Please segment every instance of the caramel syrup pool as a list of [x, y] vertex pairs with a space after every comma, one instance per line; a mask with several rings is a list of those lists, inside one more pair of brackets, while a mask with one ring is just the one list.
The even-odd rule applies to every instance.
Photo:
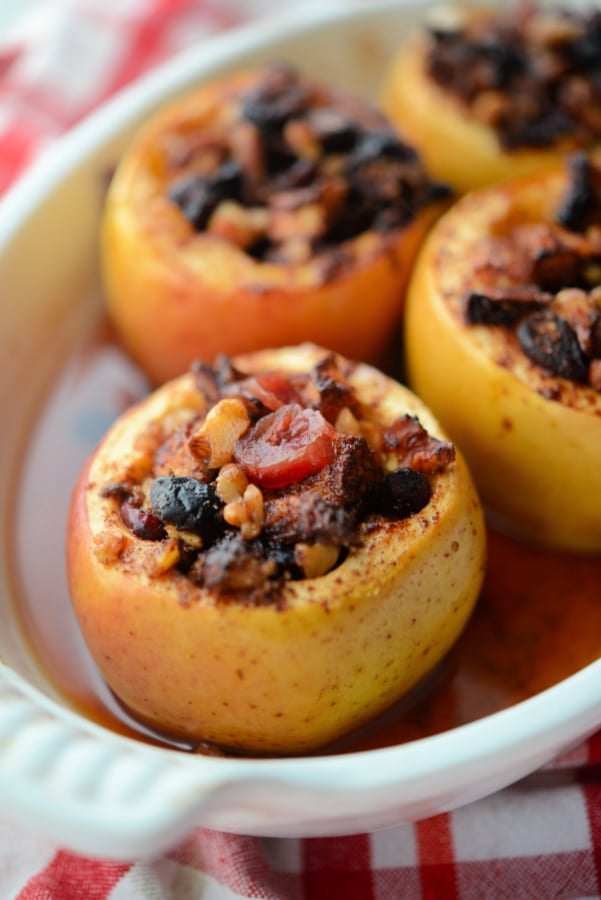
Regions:
[[[466, 630], [443, 664], [405, 699], [374, 722], [325, 751], [346, 752], [392, 745], [444, 731], [500, 710], [540, 692], [601, 657], [601, 560], [540, 551], [489, 531], [489, 565], [481, 597]], [[65, 561], [66, 523], [71, 492], [83, 463], [114, 419], [149, 390], [144, 379], [115, 345], [103, 325], [99, 325], [71, 356], [49, 395], [30, 439], [17, 492], [13, 557], [18, 614], [42, 670], [66, 704], [107, 729], [138, 739], [191, 751], [193, 746], [168, 740], [137, 723], [119, 704], [100, 676], [86, 648], [71, 609], [66, 582]]]

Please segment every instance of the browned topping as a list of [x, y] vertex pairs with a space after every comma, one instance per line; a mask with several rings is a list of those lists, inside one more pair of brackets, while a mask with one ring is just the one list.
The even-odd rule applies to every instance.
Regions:
[[[341, 562], [352, 547], [360, 544], [360, 526], [368, 520], [403, 519], [418, 513], [431, 500], [431, 478], [449, 467], [455, 458], [452, 444], [431, 437], [414, 416], [402, 416], [385, 429], [361, 402], [349, 378], [355, 368], [334, 355], [326, 355], [308, 373], [292, 374], [269, 370], [246, 376], [221, 357], [213, 368], [205, 364], [194, 366], [195, 383], [204, 400], [210, 398], [205, 414], [191, 411], [191, 422], [161, 437], [155, 446], [150, 473], [139, 483], [108, 484], [99, 489], [102, 496], [112, 500], [131, 536], [158, 544], [151, 578], [175, 570], [187, 575], [193, 582], [222, 596], [242, 593], [250, 603], [277, 602], [278, 589], [285, 580], [321, 576]], [[181, 447], [186, 443], [203, 456], [203, 464], [192, 474]], [[128, 549], [126, 545], [106, 554], [112, 564]]]
[[574, 147], [589, 147], [601, 138], [601, 12], [595, 9], [581, 10], [570, 8], [545, 9], [527, 0], [508, 9], [502, 8], [489, 14], [468, 16], [459, 28], [433, 27], [430, 31], [432, 41], [427, 61], [429, 75], [445, 89], [455, 94], [478, 120], [494, 129], [504, 149], [527, 147], [544, 147], [565, 139]]
[[465, 298], [465, 315], [470, 324], [514, 328], [519, 346], [531, 361], [552, 374], [599, 390], [598, 361], [601, 355], [601, 170], [580, 153], [568, 163], [569, 181], [557, 214], [557, 223], [516, 226], [508, 236], [491, 239], [487, 248], [489, 260], [497, 257], [503, 260], [503, 275], [493, 263], [476, 268], [481, 286]]
[[314, 255], [330, 250], [370, 229], [387, 232], [405, 227], [423, 206], [449, 195], [446, 188], [429, 180], [416, 153], [398, 138], [380, 112], [341, 93], [329, 92], [284, 65], [265, 66], [257, 85], [238, 98], [237, 120], [201, 143], [181, 165], [181, 157], [171, 160], [169, 198], [178, 205], [195, 230], [216, 234], [258, 259], [279, 262], [304, 262]]

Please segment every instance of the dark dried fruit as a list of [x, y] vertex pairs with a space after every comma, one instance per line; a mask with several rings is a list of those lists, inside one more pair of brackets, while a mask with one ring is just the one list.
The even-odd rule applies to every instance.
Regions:
[[169, 194], [169, 199], [179, 207], [184, 215], [197, 231], [204, 229], [217, 206], [224, 199], [239, 199], [243, 186], [243, 179], [241, 167], [235, 161], [228, 161], [222, 164], [211, 176], [191, 175], [184, 178], [172, 185]]
[[527, 314], [541, 308], [552, 299], [550, 295], [536, 288], [526, 288], [505, 289], [497, 292], [490, 291], [486, 294], [479, 292], [472, 292], [468, 297], [466, 303], [466, 316], [469, 323], [474, 324], [509, 326], [514, 324]]
[[286, 578], [294, 580], [298, 580], [305, 577], [302, 567], [297, 563], [294, 544], [272, 543], [265, 539], [264, 544], [266, 558], [275, 562], [277, 576], [281, 578]]
[[533, 314], [524, 319], [517, 328], [517, 338], [524, 353], [535, 363], [554, 375], [575, 381], [585, 381], [587, 377], [587, 361], [578, 341], [576, 334], [566, 321], [547, 309]]
[[342, 111], [332, 108], [321, 107], [310, 111], [307, 116], [308, 123], [320, 142], [322, 149], [327, 153], [347, 153], [355, 146], [360, 134], [360, 129], [354, 121]]
[[120, 507], [120, 512], [123, 522], [133, 533], [137, 537], [144, 540], [157, 541], [164, 539], [167, 535], [163, 522], [155, 515], [135, 505], [128, 501], [124, 501]]
[[272, 65], [266, 71], [261, 83], [245, 96], [242, 109], [242, 116], [251, 122], [262, 132], [278, 131], [288, 120], [305, 112], [308, 100], [307, 90], [292, 68], [284, 65]]
[[417, 157], [414, 149], [400, 140], [395, 133], [389, 130], [364, 132], [355, 148], [348, 158], [347, 165], [348, 171], [352, 173], [363, 167], [376, 161], [386, 160], [406, 163], [415, 161]]
[[404, 467], [392, 472], [387, 473], [383, 480], [382, 486], [378, 494], [377, 511], [390, 518], [403, 519], [415, 514], [421, 510], [430, 502], [431, 490], [430, 484], [426, 476], [408, 467]]
[[576, 250], [569, 247], [558, 245], [557, 247], [541, 249], [535, 256], [533, 263], [532, 278], [543, 289], [548, 291], [557, 292], [563, 288], [579, 286], [585, 282], [585, 268], [592, 260], [585, 255], [580, 255]]
[[588, 156], [584, 153], [573, 154], [569, 161], [569, 180], [568, 189], [562, 201], [556, 216], [558, 223], [567, 228], [574, 231], [582, 231], [586, 228], [588, 214], [595, 199], [593, 189], [592, 167]]
[[222, 514], [223, 505], [217, 496], [215, 488], [212, 484], [201, 482], [194, 478], [182, 476], [160, 476], [152, 482], [150, 490], [150, 500], [153, 512], [158, 518], [183, 530], [192, 532], [201, 536], [204, 541], [214, 541], [224, 530], [225, 526]]

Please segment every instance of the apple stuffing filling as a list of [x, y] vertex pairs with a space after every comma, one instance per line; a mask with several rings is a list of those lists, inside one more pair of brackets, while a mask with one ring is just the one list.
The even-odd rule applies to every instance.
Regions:
[[545, 9], [534, 3], [522, 2], [515, 7], [465, 16], [458, 24], [435, 24], [429, 30], [431, 42], [426, 64], [428, 76], [459, 100], [475, 119], [494, 129], [503, 149], [543, 147], [566, 140], [574, 147], [588, 147], [601, 138], [601, 10]]
[[[352, 547], [361, 544], [361, 529], [388, 519], [399, 520], [416, 514], [431, 501], [431, 477], [451, 466], [456, 455], [453, 445], [430, 436], [414, 415], [402, 415], [385, 428], [360, 400], [348, 379], [354, 365], [328, 353], [307, 373], [264, 371], [250, 375], [236, 369], [228, 357], [220, 357], [213, 366], [199, 362], [191, 368], [199, 403], [175, 411], [170, 419], [151, 423], [146, 434], [139, 435], [138, 446], [143, 447], [146, 465], [137, 475], [99, 486], [101, 496], [115, 499], [125, 531], [135, 538], [158, 543], [157, 564], [152, 575], [158, 578], [174, 568], [186, 574], [192, 582], [221, 596], [234, 595], [254, 604], [276, 601], [283, 581], [319, 577], [337, 566]], [[115, 551], [122, 562], [128, 551], [127, 539]]]
[[337, 258], [340, 245], [372, 229], [380, 233], [395, 232], [407, 225], [423, 207], [449, 196], [448, 188], [429, 179], [416, 152], [400, 140], [383, 116], [370, 105], [301, 77], [293, 68], [279, 63], [265, 66], [257, 83], [229, 95], [210, 123], [194, 132], [188, 131], [166, 141], [165, 150], [169, 199], [178, 206], [195, 231], [205, 231], [229, 242], [258, 260], [279, 263], [304, 263], [313, 258], [326, 256], [331, 266], [344, 262], [344, 254]]
[[569, 163], [569, 183], [552, 223], [520, 223], [501, 236], [491, 235], [480, 246], [485, 260], [476, 260], [475, 271], [478, 287], [463, 298], [466, 320], [473, 325], [500, 326], [512, 330], [521, 349], [532, 362], [551, 374], [601, 391], [601, 169], [582, 152], [573, 155]]

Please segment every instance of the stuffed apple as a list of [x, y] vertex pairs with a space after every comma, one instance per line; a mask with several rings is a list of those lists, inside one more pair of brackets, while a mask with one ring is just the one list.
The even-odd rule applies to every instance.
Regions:
[[578, 153], [558, 172], [541, 174], [472, 192], [461, 199], [435, 228], [418, 261], [409, 293], [405, 335], [409, 383], [432, 410], [464, 452], [484, 504], [497, 522], [524, 538], [548, 546], [593, 553], [601, 552], [601, 197], [601, 170], [583, 153]]
[[449, 191], [428, 178], [416, 153], [396, 136], [382, 114], [360, 99], [311, 80], [286, 66], [276, 64], [213, 81], [170, 103], [145, 125], [124, 154], [112, 179], [103, 219], [102, 255], [108, 311], [122, 344], [156, 384], [184, 372], [195, 358], [211, 361], [218, 352], [235, 353], [311, 340], [355, 358], [380, 364], [400, 319], [405, 286], [417, 248]]
[[74, 491], [68, 534], [69, 582], [74, 609], [91, 652], [110, 687], [135, 716], [164, 732], [249, 753], [291, 754], [320, 748], [376, 716], [414, 686], [447, 652], [464, 627], [478, 595], [484, 570], [485, 540], [482, 509], [464, 461], [423, 404], [406, 389], [374, 369], [309, 344], [195, 364], [189, 372], [163, 385], [116, 421], [86, 467]]
[[447, 10], [410, 38], [399, 51], [383, 81], [382, 107], [403, 136], [416, 147], [432, 175], [449, 182], [458, 192], [558, 166], [563, 156], [577, 149], [598, 149], [601, 137], [601, 11], [594, 8], [552, 7], [531, 3], [513, 3], [495, 8], [479, 6]]

